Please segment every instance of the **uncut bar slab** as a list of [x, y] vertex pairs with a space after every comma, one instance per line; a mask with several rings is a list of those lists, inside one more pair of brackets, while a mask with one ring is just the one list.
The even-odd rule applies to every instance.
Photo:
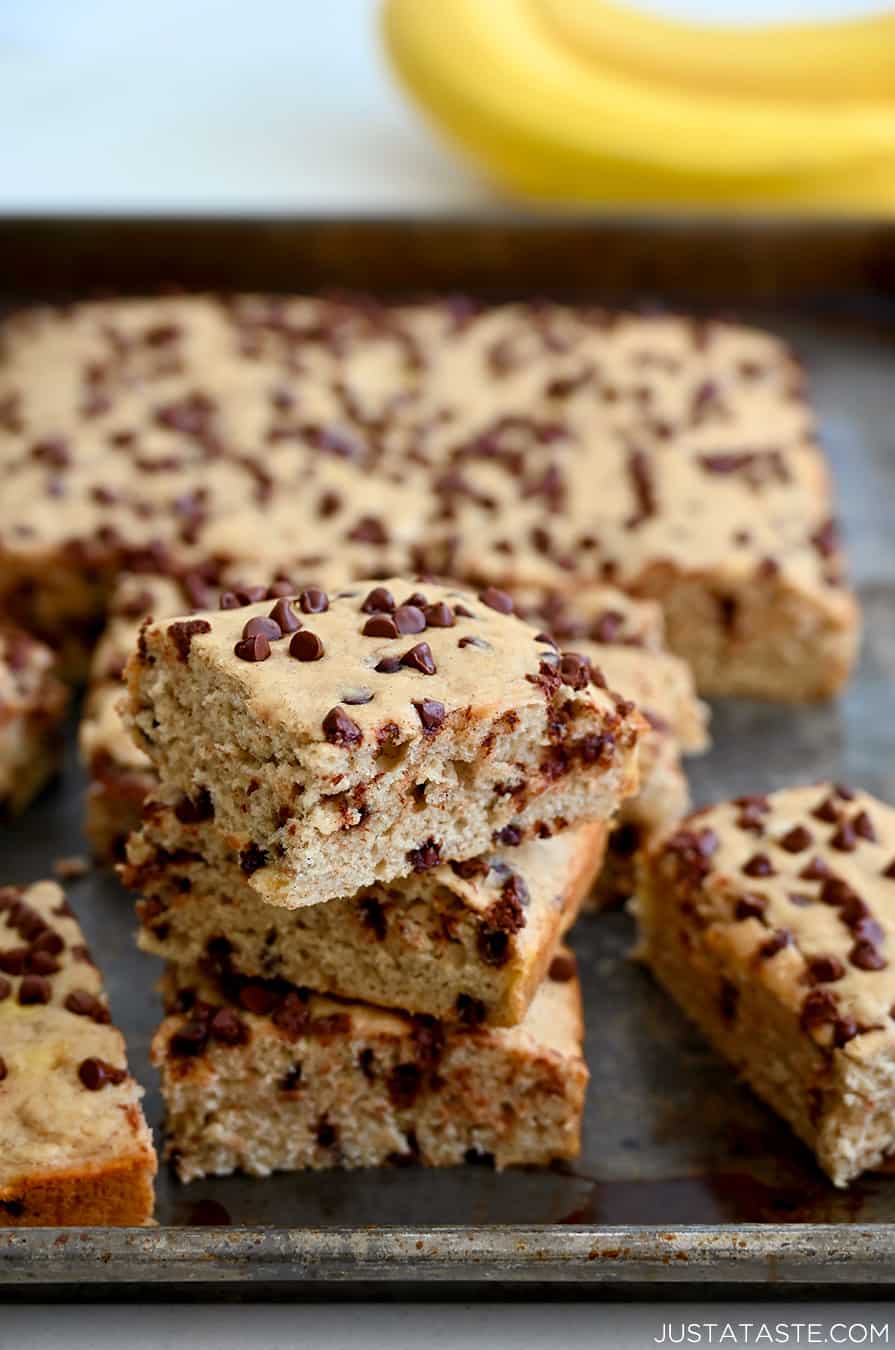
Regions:
[[92, 962], [78, 925], [58, 884], [46, 881], [26, 887], [0, 887], [0, 1226], [140, 1225], [151, 1219], [156, 1160], [151, 1137], [140, 1107], [142, 1091], [127, 1071], [123, 1037], [111, 1023], [101, 976]]
[[239, 1170], [261, 1176], [277, 1170], [348, 1168], [417, 1162], [427, 1166], [450, 1166], [487, 1154], [499, 1169], [514, 1164], [539, 1164], [577, 1156], [588, 1073], [582, 1054], [580, 993], [570, 953], [558, 953], [523, 1023], [513, 1028], [446, 1029], [434, 1021], [251, 981], [231, 986], [230, 997], [196, 972], [170, 970], [166, 980], [169, 1005], [187, 1009], [167, 1016], [151, 1047], [166, 1105], [167, 1152], [182, 1180]]
[[470, 1024], [513, 1025], [523, 1018], [554, 952], [559, 935], [570, 927], [601, 866], [605, 850], [606, 826], [598, 823], [567, 830], [555, 837], [501, 848], [475, 859], [365, 888], [354, 896], [290, 911], [265, 903], [249, 885], [236, 857], [224, 848], [219, 834], [207, 824], [181, 824], [171, 807], [149, 803], [141, 832], [130, 839], [124, 883], [140, 894], [140, 947], [175, 964], [237, 970], [247, 976], [282, 979], [326, 993]]
[[17, 629], [0, 626], [0, 814], [17, 814], [23, 810], [58, 770], [61, 751], [61, 725], [65, 716], [68, 701], [66, 688], [55, 676], [55, 661], [51, 650]]
[[269, 902], [294, 907], [352, 894], [362, 886], [476, 856], [497, 841], [554, 832], [557, 827], [610, 817], [637, 786], [637, 744], [644, 722], [634, 705], [609, 692], [585, 660], [563, 657], [549, 640], [512, 614], [503, 593], [470, 594], [447, 586], [393, 578], [369, 592], [363, 586], [327, 595], [311, 590], [294, 599], [283, 622], [302, 626], [269, 641], [253, 630], [270, 622], [271, 602], [145, 626], [128, 668], [131, 727], [159, 775], [163, 798], [183, 792], [240, 853], [241, 864], [254, 889]]
[[671, 315], [639, 315], [540, 303], [485, 306], [453, 299], [414, 305], [277, 296], [181, 297], [112, 300], [12, 315], [0, 332], [0, 596], [6, 613], [83, 661], [116, 573], [130, 566], [182, 570], [208, 559], [256, 558], [279, 564], [295, 555], [340, 557], [352, 576], [412, 569], [465, 578], [468, 583], [578, 593], [582, 585], [607, 580], [662, 603], [672, 649], [692, 662], [701, 691], [797, 701], [827, 696], [843, 685], [854, 659], [859, 620], [835, 527], [832, 491], [802, 370], [783, 341], [743, 326]]
[[643, 869], [639, 898], [642, 955], [659, 980], [756, 1091], [790, 1123], [837, 1185], [845, 1185], [865, 1170], [879, 1166], [895, 1148], [895, 809], [859, 791], [822, 783], [739, 800], [695, 813], [651, 852]]

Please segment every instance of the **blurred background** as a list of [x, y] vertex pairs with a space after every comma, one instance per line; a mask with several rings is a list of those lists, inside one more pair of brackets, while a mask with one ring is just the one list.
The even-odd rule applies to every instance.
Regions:
[[[465, 71], [462, 30], [443, 70], [415, 65], [425, 87], [412, 97], [400, 84], [382, 46], [379, 0], [153, 0], [153, 4], [129, 5], [113, 0], [6, 0], [0, 7], [0, 208], [1, 212], [319, 212], [350, 213], [506, 210], [507, 182], [480, 151], [490, 138], [487, 107], [468, 114], [462, 151], [455, 131], [443, 136], [444, 114], [425, 109], [430, 85], [470, 75], [482, 91], [499, 82], [520, 116], [531, 118], [523, 133], [538, 137], [540, 110], [528, 105], [525, 72], [512, 69], [518, 33], [505, 0], [478, 0], [506, 25], [506, 71], [470, 55]], [[718, 23], [848, 18], [873, 8], [856, 0], [664, 0], [643, 5], [654, 13]], [[859, 139], [835, 153], [851, 155], [847, 182], [877, 174], [880, 155], [890, 170], [888, 107], [872, 127], [879, 100], [871, 88], [866, 144]], [[636, 115], [624, 117], [627, 137], [642, 135], [644, 162], [636, 164], [635, 185], [643, 174], [645, 200], [661, 203], [670, 194], [666, 179], [656, 180], [649, 157], [666, 154], [645, 114], [641, 128]], [[861, 49], [842, 44], [842, 65], [860, 85], [861, 51], [895, 63], [895, 28], [890, 20]], [[820, 140], [841, 121], [842, 105], [823, 88], [805, 94]], [[549, 195], [600, 201], [600, 183], [587, 176]], [[582, 71], [583, 134], [604, 128], [604, 119], [588, 109], [587, 71]], [[406, 14], [400, 17], [400, 65], [416, 60]], [[414, 0], [420, 11], [453, 6], [454, 0]], [[722, 118], [714, 138], [720, 160], [728, 138]], [[574, 140], [578, 130], [564, 125], [559, 130]], [[838, 190], [834, 184], [820, 192], [821, 200]], [[697, 191], [713, 199], [714, 185]], [[750, 93], [743, 113], [755, 105]]]

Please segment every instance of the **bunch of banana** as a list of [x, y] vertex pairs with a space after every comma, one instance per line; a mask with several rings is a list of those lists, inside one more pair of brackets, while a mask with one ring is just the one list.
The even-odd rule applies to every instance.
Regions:
[[383, 29], [387, 49], [401, 79], [434, 121], [503, 187], [533, 197], [573, 203], [695, 205], [724, 208], [811, 208], [849, 212], [895, 210], [895, 12], [836, 22], [740, 28], [688, 24], [613, 5], [610, 0], [384, 0]]

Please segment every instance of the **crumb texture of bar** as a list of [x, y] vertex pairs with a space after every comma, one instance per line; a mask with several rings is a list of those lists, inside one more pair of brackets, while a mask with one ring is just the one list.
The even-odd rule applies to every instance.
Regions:
[[142, 1090], [128, 1072], [123, 1038], [111, 1021], [103, 984], [60, 886], [47, 880], [27, 887], [0, 887], [0, 1226], [141, 1225], [151, 1219], [156, 1156], [140, 1104]]
[[844, 1185], [864, 1171], [879, 1166], [895, 1148], [895, 810], [864, 792], [826, 783], [743, 798], [695, 813], [653, 848], [643, 868], [638, 905], [643, 955], [662, 984], [755, 1089], [814, 1151], [820, 1164], [837, 1185]]
[[249, 883], [269, 902], [294, 907], [352, 894], [365, 885], [475, 856], [491, 846], [588, 820], [609, 818], [637, 786], [637, 743], [645, 723], [633, 704], [611, 693], [586, 658], [559, 652], [550, 638], [518, 619], [506, 594], [488, 587], [477, 596], [445, 585], [392, 578], [377, 585], [327, 593], [311, 587], [301, 595], [144, 626], [128, 669], [130, 726], [157, 771], [164, 800], [182, 794], [236, 846]]
[[123, 880], [140, 895], [140, 947], [173, 963], [287, 982], [329, 994], [472, 1025], [512, 1025], [522, 1020], [554, 953], [559, 936], [570, 926], [602, 865], [607, 827], [598, 823], [567, 830], [554, 837], [492, 851], [476, 858], [363, 889], [354, 896], [293, 910], [267, 905], [249, 886], [236, 856], [226, 851], [216, 833], [203, 824], [182, 824], [169, 806], [149, 804], [142, 831], [130, 840]]
[[5, 480], [0, 515], [0, 591], [6, 614], [78, 656], [96, 630], [115, 574], [125, 568], [183, 573], [224, 560], [253, 559], [267, 568], [337, 556], [352, 577], [416, 571], [457, 577], [468, 583], [573, 595], [589, 583], [610, 582], [662, 604], [671, 648], [692, 662], [701, 691], [797, 700], [825, 697], [843, 684], [854, 658], [859, 616], [847, 587], [829, 480], [801, 367], [783, 341], [737, 324], [543, 304], [484, 306], [448, 300], [412, 305], [295, 297], [232, 296], [116, 300], [15, 314], [3, 325], [0, 364], [0, 458]]
[[0, 814], [17, 815], [26, 807], [58, 769], [61, 747], [60, 728], [66, 713], [68, 698], [65, 686], [56, 678], [54, 654], [49, 648], [16, 628], [0, 625]]
[[445, 1029], [440, 1023], [249, 981], [226, 997], [195, 972], [170, 970], [167, 980], [172, 1013], [157, 1031], [152, 1050], [167, 1107], [168, 1153], [182, 1181], [240, 1171], [263, 1176], [278, 1170], [372, 1167], [385, 1164], [449, 1166], [488, 1156], [498, 1168], [576, 1157], [580, 1144], [580, 1127], [588, 1076], [581, 1050], [580, 994], [572, 954], [559, 952], [523, 1023], [514, 1028]]

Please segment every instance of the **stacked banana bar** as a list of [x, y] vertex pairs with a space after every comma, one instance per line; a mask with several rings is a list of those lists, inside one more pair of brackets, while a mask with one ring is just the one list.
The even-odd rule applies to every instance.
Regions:
[[575, 959], [560, 943], [602, 864], [608, 821], [637, 789], [639, 744], [647, 724], [585, 655], [561, 652], [551, 638], [516, 615], [509, 596], [491, 586], [479, 593], [399, 577], [325, 591], [319, 585], [246, 603], [226, 593], [223, 608], [144, 624], [127, 669], [130, 729], [155, 772], [153, 794], [129, 846], [124, 880], [141, 895], [142, 946], [167, 958], [165, 1017], [152, 1046], [167, 1107], [168, 1152], [181, 1176], [405, 1162], [445, 1165], [488, 1154], [498, 1167], [576, 1155], [587, 1076]]

